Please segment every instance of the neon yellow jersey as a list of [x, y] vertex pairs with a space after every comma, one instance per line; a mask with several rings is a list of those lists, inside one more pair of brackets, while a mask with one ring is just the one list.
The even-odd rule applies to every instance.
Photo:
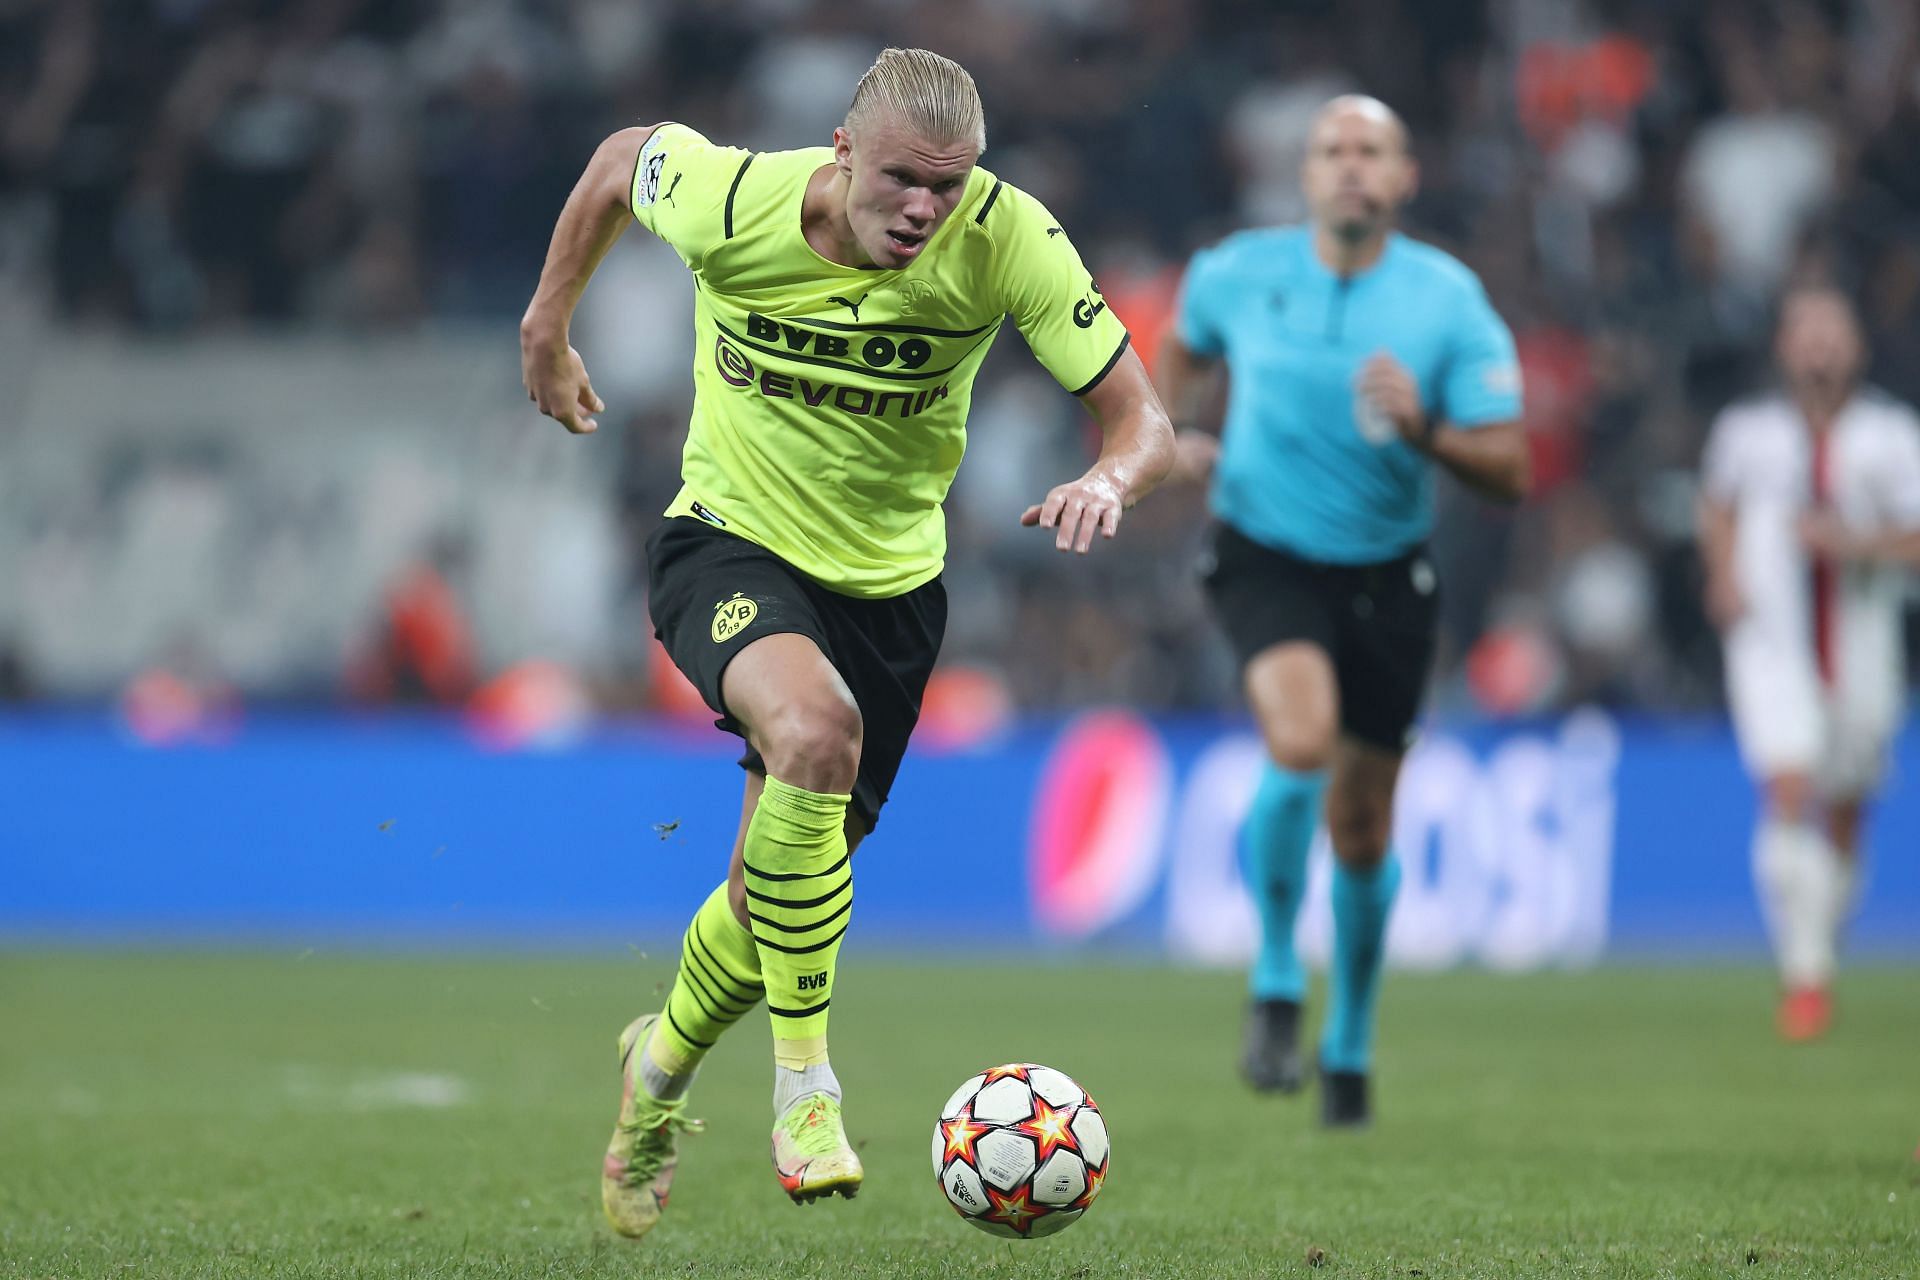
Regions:
[[936, 577], [945, 558], [942, 504], [964, 451], [972, 382], [1005, 316], [1011, 316], [1040, 362], [1076, 395], [1091, 389], [1121, 356], [1129, 336], [1098, 292], [1067, 236], [1039, 202], [976, 166], [953, 213], [912, 262], [898, 270], [848, 268], [820, 256], [803, 237], [800, 208], [810, 175], [833, 159], [828, 147], [760, 154], [715, 145], [691, 128], [671, 123], [657, 128], [640, 153], [629, 197], [638, 222], [673, 246], [695, 277], [695, 399], [678, 494], [667, 515], [692, 515], [763, 546], [829, 588], [867, 599], [900, 595]]

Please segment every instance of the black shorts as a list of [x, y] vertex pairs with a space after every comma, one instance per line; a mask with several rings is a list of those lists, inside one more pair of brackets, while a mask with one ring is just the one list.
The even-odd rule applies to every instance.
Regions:
[[[746, 738], [745, 728], [728, 713], [721, 694], [725, 666], [749, 643], [770, 634], [796, 633], [813, 639], [852, 692], [863, 722], [862, 752], [851, 806], [871, 832], [902, 761], [944, 633], [947, 607], [944, 587], [938, 578], [896, 598], [860, 599], [831, 591], [765, 548], [688, 516], [666, 519], [648, 539], [649, 607], [657, 635], [675, 663], [718, 715], [717, 726]], [[749, 742], [741, 767], [765, 775], [764, 760]]]
[[1341, 731], [1371, 745], [1398, 752], [1408, 746], [1435, 651], [1438, 622], [1437, 577], [1423, 547], [1386, 562], [1364, 565], [1332, 565], [1308, 561], [1253, 541], [1230, 526], [1218, 523], [1213, 531], [1211, 563], [1202, 570], [1209, 599], [1243, 667], [1264, 649], [1288, 641], [1313, 642], [1329, 655], [1337, 677]]

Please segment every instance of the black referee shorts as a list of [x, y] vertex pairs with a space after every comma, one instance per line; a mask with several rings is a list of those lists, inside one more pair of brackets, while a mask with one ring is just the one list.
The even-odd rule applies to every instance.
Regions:
[[1371, 745], [1399, 753], [1409, 745], [1437, 643], [1438, 597], [1436, 573], [1423, 547], [1391, 560], [1367, 565], [1332, 565], [1309, 561], [1254, 541], [1223, 522], [1215, 526], [1202, 582], [1242, 668], [1264, 649], [1290, 640], [1316, 644], [1328, 654], [1337, 676], [1341, 731]]
[[[648, 539], [649, 607], [656, 634], [675, 663], [718, 715], [717, 726], [745, 738], [745, 728], [726, 710], [721, 691], [725, 666], [748, 644], [769, 634], [794, 633], [812, 638], [846, 683], [862, 715], [863, 745], [851, 806], [870, 833], [901, 764], [944, 633], [947, 611], [945, 589], [938, 578], [896, 598], [862, 599], [833, 592], [767, 549], [688, 516], [665, 519]], [[749, 742], [741, 767], [765, 776], [765, 763]]]

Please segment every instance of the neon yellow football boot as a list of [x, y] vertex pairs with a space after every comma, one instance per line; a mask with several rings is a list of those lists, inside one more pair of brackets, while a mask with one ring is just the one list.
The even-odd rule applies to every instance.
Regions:
[[840, 1103], [827, 1093], [816, 1093], [797, 1100], [776, 1123], [772, 1135], [772, 1161], [782, 1186], [796, 1204], [807, 1204], [821, 1197], [838, 1194], [850, 1199], [859, 1191], [864, 1175], [861, 1162], [844, 1135]]
[[619, 1116], [604, 1159], [602, 1174], [603, 1209], [609, 1222], [620, 1234], [638, 1239], [655, 1226], [667, 1202], [676, 1168], [680, 1135], [702, 1132], [704, 1122], [684, 1117], [685, 1098], [666, 1103], [650, 1097], [640, 1085], [640, 1059], [646, 1035], [660, 1015], [650, 1013], [632, 1022], [619, 1037], [623, 1084]]

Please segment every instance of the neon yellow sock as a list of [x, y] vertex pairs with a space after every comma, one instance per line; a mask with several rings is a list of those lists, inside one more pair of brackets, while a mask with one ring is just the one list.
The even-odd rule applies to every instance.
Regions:
[[752, 1009], [763, 994], [759, 956], [752, 936], [734, 915], [728, 901], [727, 884], [723, 881], [698, 909], [684, 937], [680, 966], [663, 1015], [647, 1042], [647, 1055], [654, 1065], [671, 1076], [691, 1072], [724, 1031]]
[[851, 915], [852, 880], [844, 827], [849, 795], [810, 792], [769, 777], [747, 830], [744, 852], [747, 905], [768, 999], [777, 1065], [797, 1069], [827, 1061], [826, 1030], [837, 953]]

